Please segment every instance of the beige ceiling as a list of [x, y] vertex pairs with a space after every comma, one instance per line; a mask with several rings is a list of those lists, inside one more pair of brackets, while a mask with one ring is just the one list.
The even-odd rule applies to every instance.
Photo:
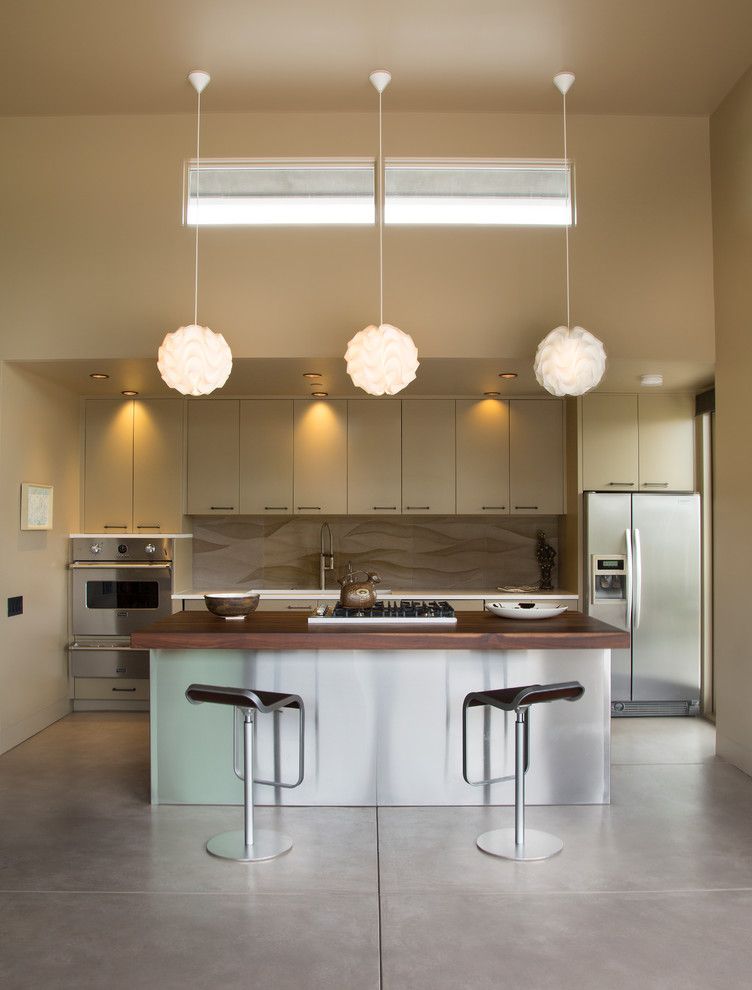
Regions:
[[395, 79], [386, 96], [386, 110], [447, 110], [552, 111], [559, 105], [550, 77], [562, 67], [574, 69], [579, 79], [570, 99], [573, 113], [704, 114], [711, 113], [752, 61], [752, 0], [379, 0], [127, 0], [2, 0], [0, 114], [80, 114], [178, 112], [193, 109], [193, 95], [184, 79], [190, 68], [205, 68], [214, 78], [205, 98], [206, 110], [361, 110], [373, 107], [374, 95], [366, 79], [372, 69], [385, 65]]
[[[330, 358], [300, 358], [238, 359], [234, 361], [231, 377], [218, 396], [306, 396], [316, 389], [326, 390], [332, 397], [364, 396], [363, 392], [355, 388], [346, 373], [344, 359]], [[531, 359], [428, 358], [421, 361], [417, 378], [399, 396], [481, 395], [485, 390], [497, 390], [503, 395], [535, 394], [541, 391], [534, 378]], [[123, 389], [133, 389], [145, 396], [177, 396], [161, 380], [154, 359], [107, 360], [13, 361], [17, 365], [82, 396], [118, 396]], [[705, 361], [615, 359], [609, 361], [606, 375], [598, 390], [606, 392], [635, 392], [640, 390], [639, 378], [642, 373], [663, 373], [665, 390], [699, 392], [713, 382], [713, 365]], [[518, 379], [502, 381], [497, 375], [503, 371], [518, 372]], [[321, 378], [312, 384], [303, 377], [303, 372], [320, 372]], [[91, 371], [109, 374], [109, 380], [96, 381], [89, 378]]]

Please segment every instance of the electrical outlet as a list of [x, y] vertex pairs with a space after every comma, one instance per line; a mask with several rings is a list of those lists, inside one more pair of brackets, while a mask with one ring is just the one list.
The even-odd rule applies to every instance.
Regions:
[[7, 613], [9, 617], [23, 614], [23, 596], [15, 596], [7, 598]]

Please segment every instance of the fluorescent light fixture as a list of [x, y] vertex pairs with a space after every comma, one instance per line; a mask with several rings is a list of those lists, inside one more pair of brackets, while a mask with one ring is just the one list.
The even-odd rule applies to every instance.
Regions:
[[[188, 164], [185, 220], [188, 225], [243, 225], [373, 225], [375, 221], [374, 164], [371, 160], [350, 160], [334, 161], [301, 159], [296, 161], [201, 161], [200, 172], [196, 160]], [[197, 192], [200, 178], [200, 197]]]
[[515, 160], [418, 161], [395, 159], [387, 161], [385, 173], [385, 223], [390, 224], [446, 225], [557, 226], [567, 226], [573, 223], [570, 162], [564, 161], [531, 162]]

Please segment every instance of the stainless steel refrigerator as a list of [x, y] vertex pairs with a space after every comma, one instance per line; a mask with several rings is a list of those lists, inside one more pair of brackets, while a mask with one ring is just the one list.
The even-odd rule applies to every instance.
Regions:
[[631, 649], [612, 651], [612, 715], [691, 715], [699, 711], [701, 655], [700, 495], [696, 494], [653, 494], [585, 493], [585, 600], [587, 614], [631, 632]]

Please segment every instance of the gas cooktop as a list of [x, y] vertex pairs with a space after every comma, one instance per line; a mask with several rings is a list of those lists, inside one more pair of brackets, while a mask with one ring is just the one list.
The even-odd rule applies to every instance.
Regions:
[[363, 628], [406, 627], [443, 627], [456, 625], [456, 618], [454, 610], [448, 601], [414, 600], [401, 600], [399, 601], [379, 601], [372, 608], [356, 609], [348, 609], [338, 604], [328, 608], [324, 614], [309, 617], [308, 625], [330, 627], [338, 625]]

